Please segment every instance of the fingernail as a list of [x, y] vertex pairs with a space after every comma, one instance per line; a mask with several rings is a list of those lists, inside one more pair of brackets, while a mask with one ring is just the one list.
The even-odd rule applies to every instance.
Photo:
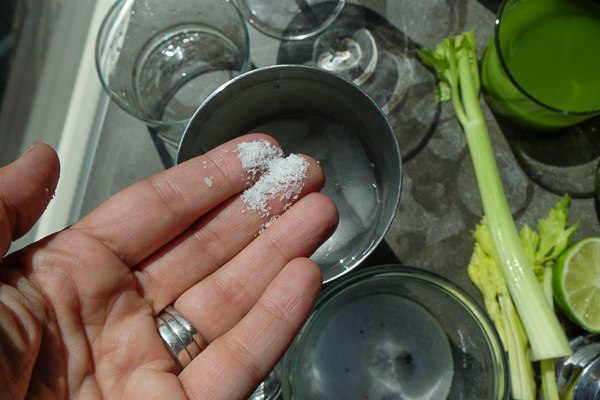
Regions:
[[30, 146], [22, 153], [21, 157], [22, 157], [32, 150], [34, 148], [35, 144], [35, 143]]

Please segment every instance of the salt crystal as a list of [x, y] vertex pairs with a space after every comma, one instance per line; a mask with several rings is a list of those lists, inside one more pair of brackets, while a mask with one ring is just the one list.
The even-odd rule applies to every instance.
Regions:
[[212, 187], [213, 183], [213, 182], [210, 178], [206, 177], [205, 176], [204, 180], [208, 187]]
[[262, 225], [258, 233], [259, 234], [263, 233], [265, 230], [277, 220], [278, 216], [272, 216], [269, 221]]
[[[304, 186], [302, 179], [305, 178], [309, 163], [302, 157], [291, 153], [287, 158], [281, 149], [265, 140], [256, 140], [258, 141], [240, 143], [235, 151], [242, 163], [244, 170], [253, 176], [260, 173], [260, 176], [253, 186], [245, 190], [241, 197], [249, 209], [259, 212], [264, 216], [270, 216], [271, 208], [267, 205], [268, 201], [279, 197], [280, 201], [291, 198], [294, 193], [296, 199]], [[288, 208], [290, 204], [285, 204], [284, 209]]]
[[236, 151], [238, 154], [238, 158], [241, 160], [243, 169], [250, 174], [255, 175], [264, 171], [267, 169], [271, 160], [284, 157], [284, 153], [279, 147], [275, 146], [263, 139], [264, 140], [256, 140], [252, 142], [243, 142], [238, 145]]

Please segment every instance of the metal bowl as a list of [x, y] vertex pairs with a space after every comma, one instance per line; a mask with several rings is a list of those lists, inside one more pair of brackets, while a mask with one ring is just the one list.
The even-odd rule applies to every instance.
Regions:
[[384, 113], [370, 97], [356, 85], [338, 75], [319, 68], [295, 65], [279, 65], [255, 70], [245, 73], [223, 85], [209, 97], [193, 116], [182, 137], [175, 162], [180, 163], [202, 154], [236, 137], [253, 132], [267, 133], [277, 139], [285, 152], [306, 154], [316, 159], [324, 170], [326, 183], [322, 191], [336, 203], [340, 214], [340, 223], [335, 233], [311, 258], [321, 266], [325, 282], [331, 281], [356, 267], [375, 249], [387, 231], [396, 213], [401, 190], [402, 168], [400, 152], [395, 134]]

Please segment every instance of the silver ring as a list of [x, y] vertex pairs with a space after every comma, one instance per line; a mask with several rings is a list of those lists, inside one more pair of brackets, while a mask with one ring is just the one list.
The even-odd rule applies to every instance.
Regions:
[[208, 344], [205, 338], [201, 335], [198, 332], [189, 322], [171, 306], [169, 306], [163, 310], [177, 320], [177, 322], [186, 329], [186, 330], [192, 337], [192, 338], [196, 343], [202, 352], [206, 348]]
[[207, 342], [187, 320], [180, 314], [175, 311], [173, 307], [169, 306], [162, 311], [155, 319], [159, 335], [172, 356], [178, 362], [179, 372], [184, 369], [188, 364], [206, 348]]

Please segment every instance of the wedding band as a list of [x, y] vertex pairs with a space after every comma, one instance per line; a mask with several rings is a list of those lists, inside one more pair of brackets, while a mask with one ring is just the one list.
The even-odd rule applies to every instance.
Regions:
[[190, 362], [206, 348], [207, 342], [187, 320], [180, 314], [175, 311], [173, 307], [169, 306], [156, 317], [156, 323], [159, 335], [170, 353], [178, 363], [180, 373]]
[[197, 330], [180, 314], [171, 306], [169, 306], [163, 311], [174, 317], [179, 324], [184, 327], [187, 331], [192, 337], [192, 338], [196, 343], [202, 352], [206, 348], [208, 344], [205, 338], [199, 334]]

